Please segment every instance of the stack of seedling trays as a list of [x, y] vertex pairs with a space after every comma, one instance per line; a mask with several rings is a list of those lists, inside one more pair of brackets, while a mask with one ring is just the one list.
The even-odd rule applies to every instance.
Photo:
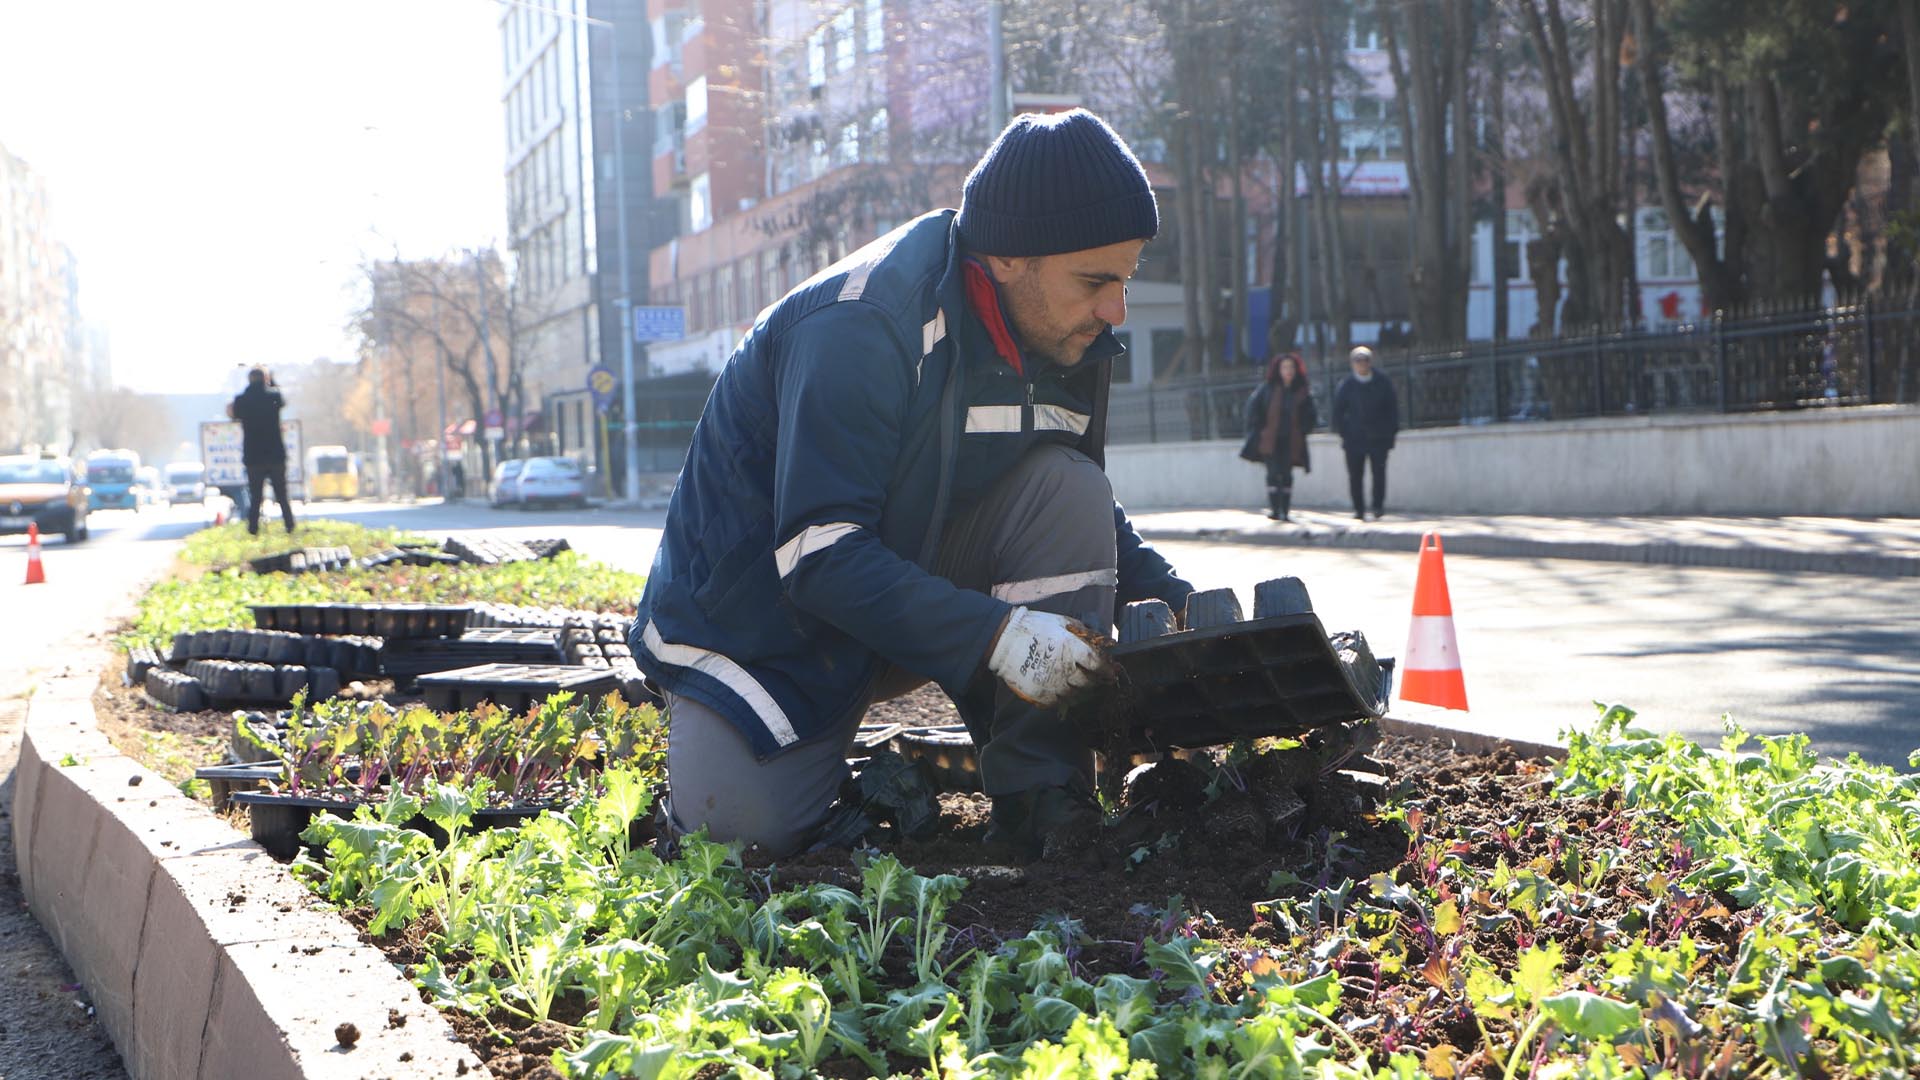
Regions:
[[[258, 662], [214, 659], [189, 661], [184, 673], [198, 683], [209, 706], [220, 707], [265, 704], [286, 704], [303, 692], [315, 700], [333, 697], [340, 691], [340, 677], [337, 669], [299, 665], [276, 665]], [[157, 673], [149, 672], [149, 681]]]
[[354, 564], [354, 559], [349, 549], [343, 546], [304, 548], [248, 559], [249, 567], [257, 574], [280, 573], [298, 573], [338, 569]]
[[419, 566], [434, 566], [457, 565], [463, 561], [458, 557], [438, 550], [417, 547], [405, 548], [398, 547], [373, 554], [362, 558], [359, 563], [363, 568], [372, 569], [394, 565]]
[[310, 634], [347, 635], [373, 635], [387, 640], [459, 636], [467, 626], [474, 609], [470, 606], [403, 603], [351, 603], [340, 602], [284, 605], [250, 605], [258, 628]]
[[562, 665], [494, 663], [418, 676], [416, 682], [429, 708], [445, 712], [469, 709], [488, 700], [514, 713], [526, 710], [556, 694], [571, 691], [577, 700], [591, 702], [622, 690], [622, 680], [612, 669]]
[[561, 631], [551, 629], [479, 628], [470, 627], [456, 638], [399, 639], [388, 644], [382, 658], [384, 672], [399, 685], [410, 685], [418, 676], [493, 663], [558, 664], [566, 659], [561, 647]]
[[352, 635], [333, 636], [309, 635], [276, 630], [221, 629], [176, 633], [167, 660], [174, 666], [195, 660], [220, 659], [333, 668], [348, 678], [378, 676], [382, 671], [383, 638]]

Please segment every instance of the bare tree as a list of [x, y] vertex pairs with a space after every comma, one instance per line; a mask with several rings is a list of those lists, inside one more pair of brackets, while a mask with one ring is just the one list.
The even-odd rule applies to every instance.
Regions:
[[[1577, 36], [1572, 32], [1559, 0], [1514, 0], [1540, 66], [1553, 120], [1551, 155], [1558, 175], [1552, 189], [1553, 207], [1563, 219], [1568, 273], [1568, 303], [1563, 323], [1575, 325], [1618, 325], [1626, 313], [1626, 286], [1632, 254], [1620, 217], [1628, 212], [1621, 183], [1623, 45], [1628, 21], [1626, 0], [1570, 0], [1585, 7]], [[1591, 69], [1583, 83], [1576, 70], [1584, 64]]]
[[165, 405], [157, 396], [139, 393], [123, 387], [98, 386], [84, 388], [75, 394], [73, 405], [74, 437], [78, 445], [96, 448], [128, 448], [150, 458], [158, 458], [170, 451], [173, 431]]
[[[355, 319], [368, 348], [389, 348], [404, 355], [420, 355], [429, 348], [436, 354], [476, 420], [485, 417], [489, 400], [506, 416], [519, 416], [524, 409], [525, 386], [520, 367], [525, 355], [512, 349], [513, 302], [502, 262], [495, 251], [483, 250], [441, 260], [394, 260], [371, 263], [364, 270], [370, 286], [368, 300]], [[481, 440], [483, 471], [492, 471], [491, 447]]]
[[1470, 0], [1401, 0], [1381, 12], [1397, 94], [1398, 118], [1409, 155], [1408, 170], [1412, 207], [1412, 263], [1409, 276], [1416, 336], [1429, 342], [1457, 342], [1467, 337], [1466, 310], [1472, 267], [1472, 180], [1470, 76], [1477, 51]]

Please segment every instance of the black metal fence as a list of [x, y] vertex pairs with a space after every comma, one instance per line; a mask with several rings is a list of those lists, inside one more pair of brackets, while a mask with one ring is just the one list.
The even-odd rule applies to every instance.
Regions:
[[[1855, 303], [1812, 310], [1762, 312], [1661, 331], [1633, 330], [1545, 340], [1475, 343], [1446, 351], [1376, 348], [1376, 366], [1397, 384], [1403, 427], [1436, 427], [1683, 412], [1729, 413], [1920, 402], [1920, 307], [1910, 300], [1863, 299]], [[1114, 388], [1109, 425], [1109, 443], [1163, 442], [1242, 437], [1245, 401], [1259, 380], [1259, 371], [1240, 367], [1208, 378]], [[1324, 426], [1332, 389], [1347, 371], [1345, 356], [1326, 355], [1306, 361]]]

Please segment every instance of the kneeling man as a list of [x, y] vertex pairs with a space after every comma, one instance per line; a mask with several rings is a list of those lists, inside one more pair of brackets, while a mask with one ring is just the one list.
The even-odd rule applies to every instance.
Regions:
[[1019, 116], [967, 177], [961, 209], [917, 217], [803, 284], [763, 313], [723, 369], [696, 429], [632, 634], [633, 655], [669, 702], [669, 826], [787, 855], [810, 842], [847, 775], [850, 746], [869, 704], [934, 681], [955, 701], [977, 748], [984, 791], [994, 800], [990, 837], [1033, 848], [1053, 829], [1086, 820], [1093, 756], [1057, 705], [1110, 667], [1102, 645], [1121, 603], [1159, 597], [1180, 611], [1190, 588], [1129, 524], [1102, 469], [1110, 364], [1122, 350], [1111, 329], [1125, 320], [1127, 283], [1159, 219], [1145, 171], [1123, 141], [1091, 112], [1052, 116]]

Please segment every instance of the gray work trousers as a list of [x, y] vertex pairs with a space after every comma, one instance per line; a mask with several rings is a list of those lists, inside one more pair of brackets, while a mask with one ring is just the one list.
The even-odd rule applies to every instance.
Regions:
[[[1035, 447], [976, 504], [947, 526], [934, 572], [961, 587], [989, 593], [1011, 604], [1070, 616], [1104, 633], [1111, 632], [1117, 561], [1110, 483], [1100, 467], [1078, 451], [1057, 444]], [[749, 742], [731, 723], [701, 703], [669, 693], [668, 771], [672, 827], [686, 832], [705, 827], [713, 840], [756, 845], [776, 857], [799, 850], [824, 820], [849, 770], [847, 759], [865, 709], [848, 715], [835, 732], [758, 761]], [[986, 657], [980, 657], [981, 673], [956, 702], [978, 749], [980, 772], [986, 794], [996, 797], [1048, 786], [1092, 786], [1092, 752], [1055, 711], [1024, 703], [984, 669]], [[889, 665], [875, 683], [872, 702], [900, 696], [928, 682], [924, 677]]]

